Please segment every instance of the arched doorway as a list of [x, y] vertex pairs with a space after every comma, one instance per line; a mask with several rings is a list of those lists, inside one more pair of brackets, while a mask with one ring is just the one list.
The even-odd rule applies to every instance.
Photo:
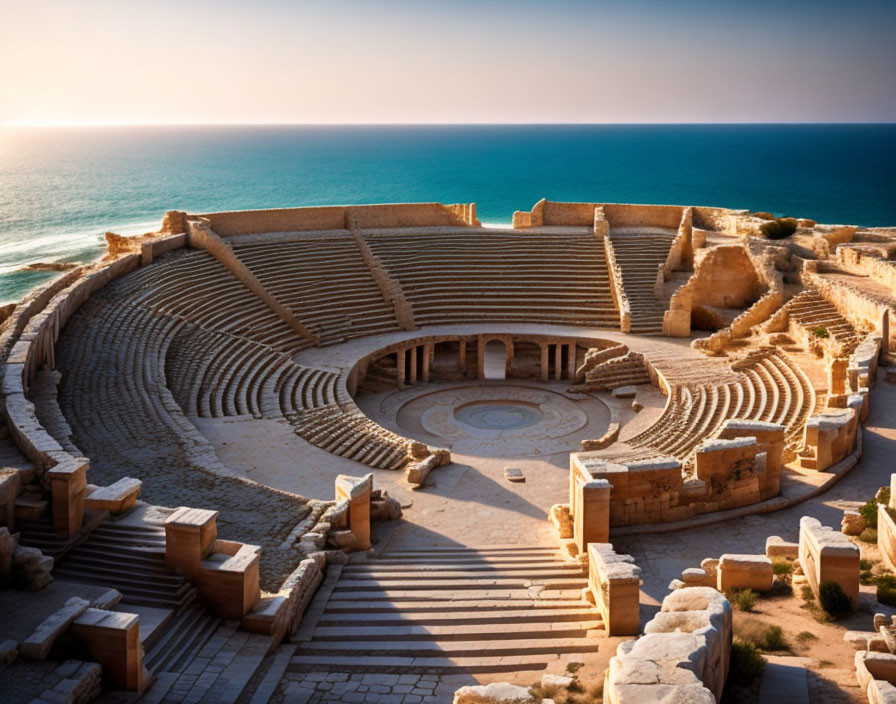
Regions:
[[487, 342], [483, 349], [483, 374], [485, 379], [506, 379], [507, 355], [507, 348], [504, 342], [498, 339], [494, 339]]

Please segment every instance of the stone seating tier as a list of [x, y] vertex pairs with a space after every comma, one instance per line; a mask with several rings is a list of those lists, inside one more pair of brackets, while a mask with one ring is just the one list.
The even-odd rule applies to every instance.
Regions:
[[[400, 284], [407, 299], [412, 304], [418, 325], [482, 321], [499, 322], [549, 322], [618, 328], [618, 320], [613, 303], [602, 245], [590, 234], [512, 234], [475, 231], [415, 234], [367, 234], [366, 239], [372, 251]], [[572, 259], [578, 264], [569, 268]]]
[[271, 242], [235, 243], [233, 249], [236, 255], [271, 293], [297, 316], [326, 345], [354, 337], [400, 329], [393, 308], [385, 300], [354, 239], [347, 236], [320, 240], [307, 238], [290, 242]]
[[645, 431], [627, 441], [631, 445], [638, 448], [652, 448], [658, 454], [671, 455], [687, 461], [700, 442], [709, 437], [715, 437], [724, 422], [731, 418], [760, 421], [784, 425], [788, 439], [799, 435], [814, 405], [814, 392], [806, 376], [784, 355], [767, 351], [748, 361], [741, 370], [741, 382], [722, 385], [708, 384], [691, 384], [675, 387], [660, 419]]

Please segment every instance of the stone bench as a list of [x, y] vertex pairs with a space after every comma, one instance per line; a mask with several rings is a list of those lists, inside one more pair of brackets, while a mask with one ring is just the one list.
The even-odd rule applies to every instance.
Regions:
[[89, 492], [85, 501], [86, 507], [90, 509], [105, 510], [112, 514], [120, 514], [130, 509], [136, 501], [143, 484], [139, 479], [128, 477], [123, 478], [105, 487], [98, 487]]
[[870, 652], [861, 649], [855, 655], [856, 676], [860, 687], [867, 697], [870, 704], [893, 704], [896, 700], [896, 655], [888, 653]]

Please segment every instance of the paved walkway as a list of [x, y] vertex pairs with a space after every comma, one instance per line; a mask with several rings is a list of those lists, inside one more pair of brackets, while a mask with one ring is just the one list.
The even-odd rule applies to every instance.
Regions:
[[758, 704], [810, 704], [807, 674], [806, 666], [812, 661], [807, 658], [794, 657], [766, 656], [767, 663], [763, 669]]

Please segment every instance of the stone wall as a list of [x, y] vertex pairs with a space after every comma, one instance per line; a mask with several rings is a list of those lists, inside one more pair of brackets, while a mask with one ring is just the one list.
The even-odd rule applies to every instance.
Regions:
[[766, 292], [746, 247], [738, 245], [723, 245], [707, 250], [700, 250], [695, 257], [694, 273], [687, 282], [672, 295], [669, 309], [664, 315], [663, 334], [670, 336], [689, 336], [691, 327], [691, 312], [698, 304], [722, 308], [740, 308], [750, 306]]
[[356, 228], [387, 228], [479, 225], [475, 213], [475, 204], [446, 205], [432, 202], [371, 205], [314, 207], [237, 211], [201, 214], [216, 233], [223, 237], [272, 232], [285, 232], [348, 229], [352, 223]]
[[542, 199], [529, 211], [517, 211], [514, 215], [514, 229], [547, 226], [593, 226], [595, 208], [602, 208], [611, 228], [636, 227], [653, 227], [671, 229], [678, 229], [682, 222], [684, 206], [664, 205], [653, 205], [583, 202], [555, 202]]
[[660, 611], [644, 628], [644, 636], [637, 640], [623, 642], [611, 660], [605, 676], [603, 695], [605, 704], [640, 704], [644, 702], [687, 702], [691, 704], [716, 704], [720, 699], [729, 668], [732, 633], [732, 608], [724, 596], [711, 587], [691, 587], [674, 591], [664, 599]]
[[823, 525], [815, 518], [804, 516], [800, 521], [799, 556], [800, 564], [810, 586], [818, 598], [820, 585], [832, 580], [840, 585], [846, 595], [851, 599], [854, 609], [858, 604], [860, 580], [860, 550], [839, 531]]
[[598, 450], [570, 454], [570, 503], [574, 526], [579, 523], [574, 506], [576, 485], [586, 485], [589, 481], [604, 480], [609, 484], [609, 526], [616, 526], [678, 521], [705, 513], [751, 505], [776, 496], [780, 490], [781, 462], [783, 447], [783, 428], [774, 424], [758, 424], [756, 432], [737, 427], [736, 423], [718, 433], [723, 437], [706, 439], [696, 450], [694, 456], [695, 476], [686, 475], [681, 462], [673, 457], [654, 457], [640, 460], [608, 459]]

